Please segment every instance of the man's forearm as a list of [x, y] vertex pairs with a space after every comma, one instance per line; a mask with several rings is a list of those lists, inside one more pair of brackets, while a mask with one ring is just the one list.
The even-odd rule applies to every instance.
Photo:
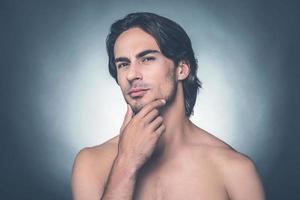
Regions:
[[131, 200], [133, 197], [134, 189], [136, 181], [136, 175], [137, 171], [127, 163], [126, 164], [126, 160], [122, 158], [116, 158], [111, 169], [109, 177], [102, 196], [100, 200]]

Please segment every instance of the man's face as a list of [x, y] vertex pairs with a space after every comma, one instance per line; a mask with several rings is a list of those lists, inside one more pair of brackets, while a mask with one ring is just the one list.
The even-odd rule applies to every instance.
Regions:
[[153, 37], [139, 28], [131, 28], [120, 35], [117, 39], [114, 47], [115, 63], [117, 70], [117, 78], [124, 97], [126, 101], [132, 108], [135, 113], [139, 112], [145, 105], [157, 99], [165, 99], [167, 103], [166, 105], [170, 104], [175, 98], [177, 87], [175, 68], [173, 61], [162, 54], [158, 45]]

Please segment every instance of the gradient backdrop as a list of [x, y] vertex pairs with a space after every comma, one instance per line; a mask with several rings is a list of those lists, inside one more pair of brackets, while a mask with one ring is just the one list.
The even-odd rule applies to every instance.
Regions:
[[285, 200], [300, 199], [299, 190], [300, 175], [299, 170], [300, 161], [299, 134], [299, 102], [300, 4], [296, 1], [222, 0], [180, 1], [106, 1], [45, 1], [1, 1], [0, 15], [1, 29], [1, 46], [0, 50], [1, 62], [1, 144], [0, 199], [44, 199], [71, 199], [70, 178], [73, 160], [77, 152], [83, 147], [97, 145], [116, 135], [121, 124], [126, 107], [118, 86], [108, 73], [105, 40], [110, 25], [116, 20], [133, 11], [148, 11], [157, 13], [170, 18], [182, 25], [191, 38], [194, 50], [199, 62], [198, 75], [203, 84], [195, 106], [195, 113], [192, 120], [199, 126], [227, 142], [239, 151], [249, 155], [255, 162], [262, 177], [268, 199], [275, 200]]

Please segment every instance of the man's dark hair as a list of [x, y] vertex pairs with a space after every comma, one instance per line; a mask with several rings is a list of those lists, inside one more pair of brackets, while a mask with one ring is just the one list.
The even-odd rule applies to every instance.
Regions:
[[116, 41], [120, 34], [127, 30], [131, 28], [139, 28], [152, 36], [156, 41], [163, 55], [170, 59], [174, 62], [175, 66], [178, 66], [179, 62], [186, 62], [190, 67], [190, 73], [188, 77], [183, 81], [183, 85], [185, 106], [185, 113], [188, 118], [193, 114], [193, 110], [195, 103], [197, 95], [198, 89], [201, 88], [201, 83], [197, 76], [197, 67], [198, 69], [197, 61], [195, 58], [190, 39], [189, 37], [182, 27], [175, 22], [171, 20], [153, 13], [141, 12], [137, 13], [132, 13], [117, 21], [111, 25], [110, 32], [107, 37], [106, 42], [106, 46], [109, 58], [109, 71], [111, 75], [117, 82], [117, 70], [114, 61], [115, 60], [114, 53], [114, 46]]

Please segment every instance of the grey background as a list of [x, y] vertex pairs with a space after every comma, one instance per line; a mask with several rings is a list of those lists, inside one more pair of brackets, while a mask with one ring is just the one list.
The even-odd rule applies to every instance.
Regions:
[[218, 1], [149, 1], [37, 1], [0, 1], [1, 46], [0, 50], [1, 60], [0, 82], [1, 100], [1, 132], [0, 199], [71, 199], [70, 178], [73, 160], [77, 152], [84, 147], [100, 144], [117, 133], [126, 108], [119, 89], [109, 74], [107, 68], [107, 56], [105, 50], [105, 40], [110, 24], [130, 12], [137, 11], [145, 11], [154, 12], [170, 18], [182, 25], [190, 36], [199, 62], [198, 74], [203, 83], [203, 87], [198, 97], [192, 121], [228, 143], [239, 151], [248, 155], [254, 160], [261, 175], [268, 199], [300, 199], [299, 190], [300, 175], [299, 170], [300, 159], [299, 155], [299, 66], [300, 4], [296, 1], [242, 1], [238, 0]]

